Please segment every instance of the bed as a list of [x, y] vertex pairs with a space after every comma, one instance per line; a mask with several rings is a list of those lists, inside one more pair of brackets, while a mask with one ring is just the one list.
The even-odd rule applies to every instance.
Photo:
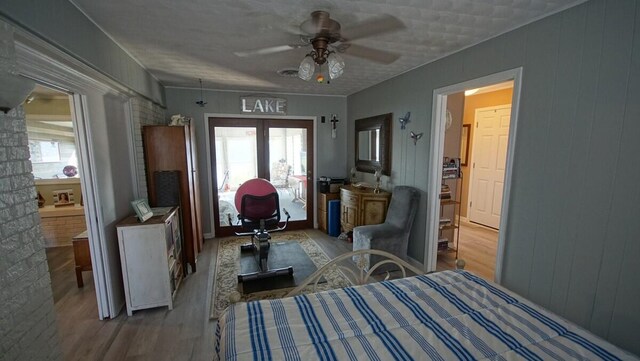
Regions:
[[227, 360], [401, 360], [424, 359], [444, 360], [513, 359], [542, 360], [598, 359], [607, 360], [638, 360], [637, 358], [561, 318], [492, 283], [485, 281], [465, 270], [447, 271], [280, 299], [234, 304], [220, 317], [216, 332], [216, 359]]

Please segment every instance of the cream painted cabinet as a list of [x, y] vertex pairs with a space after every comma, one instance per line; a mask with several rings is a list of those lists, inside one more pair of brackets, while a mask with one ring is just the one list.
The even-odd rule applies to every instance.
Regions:
[[340, 198], [341, 202], [341, 225], [344, 232], [352, 231], [354, 227], [364, 225], [379, 224], [385, 221], [391, 195], [391, 193], [384, 191], [375, 194], [372, 188], [357, 188], [350, 186], [345, 186], [341, 188]]
[[128, 217], [117, 225], [117, 230], [127, 309], [127, 313], [130, 317], [133, 311], [143, 309], [162, 306], [167, 306], [171, 311], [173, 304], [173, 298], [183, 277], [182, 256], [182, 239], [180, 221], [177, 211], [179, 207], [174, 207], [163, 215], [155, 216], [140, 224], [135, 216]]

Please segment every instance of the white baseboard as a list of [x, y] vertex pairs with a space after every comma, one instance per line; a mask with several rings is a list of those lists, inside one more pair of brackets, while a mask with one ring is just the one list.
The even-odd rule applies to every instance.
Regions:
[[206, 241], [206, 239], [211, 239], [215, 237], [215, 234], [211, 233], [205, 233], [204, 232], [203, 237]]

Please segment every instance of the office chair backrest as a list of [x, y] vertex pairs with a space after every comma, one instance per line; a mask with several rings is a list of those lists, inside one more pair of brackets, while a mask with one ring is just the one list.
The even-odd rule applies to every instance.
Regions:
[[244, 228], [251, 229], [256, 229], [260, 227], [260, 221], [264, 220], [264, 225], [267, 230], [273, 227], [277, 227], [280, 220], [279, 201], [278, 193], [276, 192], [261, 196], [246, 194], [242, 196], [241, 205], [241, 211], [239, 217]]
[[241, 207], [242, 197], [246, 194], [257, 196], [265, 196], [277, 191], [275, 187], [271, 183], [265, 179], [259, 178], [255, 178], [246, 181], [240, 185], [236, 192], [234, 202], [235, 200], [236, 209], [240, 210], [242, 206]]

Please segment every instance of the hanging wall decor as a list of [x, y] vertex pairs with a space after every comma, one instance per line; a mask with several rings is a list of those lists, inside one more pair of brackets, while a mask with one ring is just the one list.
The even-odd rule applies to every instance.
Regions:
[[400, 117], [399, 120], [401, 125], [401, 129], [404, 130], [406, 127], [406, 123], [407, 125], [410, 121], [411, 112], [407, 112], [404, 117]]
[[424, 133], [416, 133], [412, 131], [410, 133], [411, 140], [412, 138], [415, 146], [416, 145], [418, 140], [422, 137]]

